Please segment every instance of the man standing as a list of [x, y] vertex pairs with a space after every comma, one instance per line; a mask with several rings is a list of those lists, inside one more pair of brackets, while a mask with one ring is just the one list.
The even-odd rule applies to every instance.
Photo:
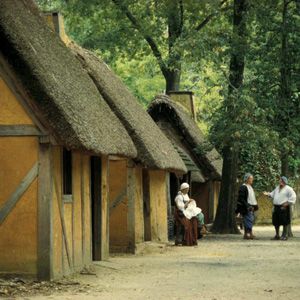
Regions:
[[[295, 204], [296, 200], [296, 194], [292, 188], [292, 187], [288, 186], [288, 179], [284, 176], [280, 177], [279, 185], [271, 193], [265, 192], [263, 193], [273, 199], [273, 206], [272, 222], [276, 230], [276, 234], [273, 240], [287, 240], [287, 228], [291, 221], [290, 210], [290, 205]], [[281, 238], [280, 237], [279, 232], [281, 224], [283, 226], [283, 230]]]
[[253, 234], [254, 212], [254, 211], [258, 210], [258, 207], [256, 198], [255, 193], [252, 187], [254, 178], [252, 174], [248, 173], [247, 172], [244, 176], [244, 184], [240, 186], [238, 194], [238, 197], [236, 213], [241, 214], [243, 217], [244, 229], [244, 239], [254, 239], [255, 237]]

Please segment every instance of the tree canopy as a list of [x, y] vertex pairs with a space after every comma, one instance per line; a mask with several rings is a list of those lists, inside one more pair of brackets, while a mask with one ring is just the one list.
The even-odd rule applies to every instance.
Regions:
[[[257, 0], [247, 1], [245, 43], [241, 43], [239, 36], [231, 32], [235, 0], [194, 1], [190, 0], [138, 0], [36, 0], [43, 10], [59, 10], [64, 14], [68, 34], [80, 45], [93, 50], [103, 58], [120, 76], [145, 107], [157, 93], [172, 89], [190, 90], [195, 91], [198, 122], [200, 126], [224, 156], [224, 147], [234, 140], [238, 150], [237, 176], [241, 177], [244, 172], [249, 171], [255, 175], [257, 189], [261, 190], [273, 186], [277, 176], [282, 173], [294, 179], [298, 176], [300, 161], [300, 89], [300, 36], [300, 0]], [[241, 86], [233, 88], [231, 94], [230, 68], [233, 51], [244, 56], [243, 82]]]

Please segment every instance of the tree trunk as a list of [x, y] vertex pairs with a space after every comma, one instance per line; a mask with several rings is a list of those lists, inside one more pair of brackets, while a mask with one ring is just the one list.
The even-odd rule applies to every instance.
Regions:
[[180, 87], [181, 71], [180, 69], [175, 69], [177, 70], [168, 70], [164, 76], [166, 81], [166, 90], [167, 94], [169, 91], [179, 91]]
[[[221, 188], [216, 216], [212, 230], [215, 233], [239, 233], [236, 223], [235, 214], [237, 187], [238, 161], [238, 148], [233, 137], [232, 136], [223, 149], [223, 168]], [[247, 0], [234, 0], [233, 27], [233, 34], [231, 50], [230, 70], [228, 91], [228, 95], [224, 102], [225, 107], [228, 115], [228, 120], [232, 120], [232, 126], [236, 117], [234, 114], [234, 99], [240, 92], [243, 82], [244, 66], [246, 47], [247, 43], [246, 38], [246, 22], [245, 17]]]
[[179, 0], [172, 0], [167, 2], [168, 8], [168, 58], [166, 63], [167, 65], [167, 70], [163, 73], [166, 81], [166, 92], [173, 91], [178, 91], [180, 88], [181, 70], [182, 52], [181, 48], [176, 44], [181, 35], [183, 27], [183, 2]]
[[283, 153], [281, 153], [281, 175], [286, 176], [288, 176], [289, 170], [289, 166], [288, 161], [289, 157], [287, 152], [283, 150]]
[[237, 182], [236, 182], [238, 166], [238, 150], [227, 147], [223, 151], [224, 154], [223, 165], [222, 183], [219, 198], [219, 202], [215, 219], [212, 230], [215, 233], [230, 233], [234, 234], [239, 233], [236, 223], [235, 217], [236, 197], [236, 188]]

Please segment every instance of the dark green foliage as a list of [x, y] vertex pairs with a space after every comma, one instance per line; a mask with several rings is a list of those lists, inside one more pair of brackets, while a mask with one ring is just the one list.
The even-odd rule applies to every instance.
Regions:
[[[281, 172], [282, 158], [286, 156], [288, 163], [288, 175], [291, 179], [298, 176], [300, 164], [300, 11], [299, 0], [288, 1], [285, 17], [286, 21], [283, 25], [283, 6], [286, 0], [249, 0], [247, 15], [247, 43], [241, 43], [237, 35], [232, 33], [232, 12], [233, 0], [224, 1], [182, 1], [184, 9], [183, 18], [180, 12], [180, 1], [134, 0], [115, 1], [109, 0], [35, 0], [45, 9], [58, 9], [64, 13], [68, 34], [79, 44], [95, 51], [113, 68], [145, 107], [158, 93], [165, 91], [165, 77], [162, 72], [162, 63], [170, 72], [180, 68], [180, 89], [193, 90], [198, 98], [196, 103], [198, 119], [202, 129], [206, 130], [212, 142], [221, 152], [232, 140], [238, 152], [238, 175], [240, 179], [245, 171], [251, 171], [255, 176], [255, 189], [263, 190], [273, 186]], [[228, 97], [230, 76], [229, 69], [233, 45], [237, 55], [245, 55], [243, 86], [236, 90]], [[142, 27], [139, 31], [118, 5], [123, 2]], [[144, 36], [151, 36], [162, 57], [161, 62]], [[281, 46], [284, 37], [286, 41], [286, 50]], [[168, 32], [168, 25], [172, 25], [172, 30]], [[198, 151], [202, 151], [205, 145], [201, 145]], [[281, 76], [286, 75], [285, 82]], [[226, 101], [231, 103], [229, 109]]]

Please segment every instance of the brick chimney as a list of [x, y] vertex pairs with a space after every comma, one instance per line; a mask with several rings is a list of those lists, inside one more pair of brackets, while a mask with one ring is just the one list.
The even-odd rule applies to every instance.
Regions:
[[60, 37], [63, 42], [67, 45], [70, 43], [71, 43], [71, 41], [65, 32], [64, 21], [63, 15], [58, 12], [44, 12], [43, 14], [47, 23], [53, 31], [57, 33]]
[[169, 97], [175, 102], [181, 105], [188, 110], [188, 111], [193, 119], [196, 121], [196, 114], [194, 100], [194, 93], [190, 91], [171, 91], [169, 92], [168, 93]]

